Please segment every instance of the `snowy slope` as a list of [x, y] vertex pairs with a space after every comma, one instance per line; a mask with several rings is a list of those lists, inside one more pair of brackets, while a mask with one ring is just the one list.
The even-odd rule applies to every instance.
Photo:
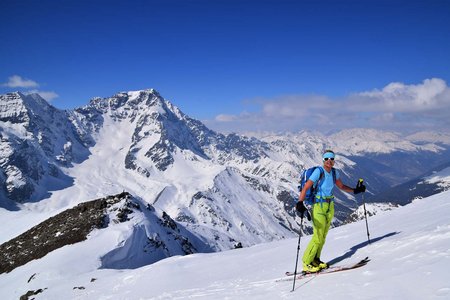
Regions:
[[[322, 259], [339, 265], [369, 256], [371, 260], [368, 265], [360, 269], [297, 281], [295, 291], [291, 293], [292, 281], [282, 281], [284, 272], [294, 268], [298, 238], [257, 245], [252, 247], [216, 253], [172, 257], [151, 265], [129, 270], [99, 269], [98, 249], [104, 249], [109, 236], [102, 236], [101, 230], [85, 242], [65, 247], [15, 270], [10, 273], [0, 275], [0, 288], [3, 299], [17, 299], [28, 291], [40, 291], [34, 299], [249, 299], [357, 299], [450, 299], [450, 252], [449, 248], [450, 232], [450, 190], [396, 209], [368, 218], [372, 241], [371, 245], [367, 244], [365, 223], [360, 221], [330, 230]], [[301, 240], [302, 253], [311, 236], [305, 236]]]
[[425, 183], [434, 184], [435, 184], [441, 188], [446, 190], [449, 189], [450, 185], [450, 167], [448, 167], [425, 178], [424, 181]]

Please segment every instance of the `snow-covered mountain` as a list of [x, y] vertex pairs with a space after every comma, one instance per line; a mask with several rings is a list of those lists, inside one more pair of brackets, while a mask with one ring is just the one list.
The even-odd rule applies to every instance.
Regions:
[[[7, 94], [0, 98], [0, 124], [1, 131], [0, 162], [1, 206], [8, 210], [0, 212], [6, 224], [15, 224], [14, 229], [0, 230], [0, 239], [4, 242], [29, 229], [19, 221], [31, 218], [37, 224], [58, 213], [88, 200], [126, 191], [167, 214], [194, 234], [209, 242], [209, 247], [214, 250], [231, 249], [238, 243], [247, 246], [293, 236], [300, 229], [293, 210], [298, 175], [302, 169], [320, 163], [323, 150], [331, 147], [339, 152], [336, 167], [340, 169], [343, 181], [349, 185], [364, 177], [370, 194], [374, 194], [397, 183], [416, 176], [423, 166], [433, 167], [430, 161], [445, 160], [449, 152], [447, 136], [437, 135], [426, 141], [425, 134], [418, 134], [405, 141], [398, 134], [359, 129], [346, 131], [329, 136], [307, 132], [294, 134], [268, 135], [258, 138], [234, 134], [224, 135], [210, 130], [200, 121], [190, 118], [154, 90], [121, 92], [109, 98], [93, 98], [87, 106], [69, 111], [60, 111], [50, 105], [37, 95]], [[351, 212], [359, 206], [360, 199], [349, 194], [337, 192], [335, 225], [345, 220]], [[414, 164], [397, 173], [402, 157], [414, 156]]]
[[[450, 235], [450, 201], [450, 190], [428, 198], [417, 200], [411, 204], [368, 218], [372, 244], [366, 243], [366, 224], [362, 221], [331, 229], [321, 259], [337, 265], [344, 265], [368, 256], [371, 260], [366, 266], [350, 271], [314, 277], [304, 280], [298, 280], [292, 293], [293, 283], [284, 276], [285, 271], [292, 271], [295, 265], [298, 241], [297, 237], [224, 252], [172, 257], [153, 264], [131, 269], [113, 268], [100, 268], [102, 264], [101, 255], [124, 240], [120, 233], [130, 231], [125, 229], [130, 223], [118, 223], [109, 229], [97, 229], [89, 235], [86, 241], [63, 247], [8, 273], [0, 274], [0, 287], [3, 299], [16, 299], [27, 296], [39, 299], [224, 299], [315, 299], [448, 299], [450, 295], [448, 276], [450, 261], [448, 242]], [[311, 236], [301, 236], [300, 253], [302, 254]], [[130, 241], [129, 248], [141, 249], [140, 239]], [[136, 226], [143, 226], [138, 221]]]
[[[39, 161], [55, 164], [55, 169], [63, 173], [70, 185], [55, 189], [53, 183], [38, 175], [36, 185], [49, 193], [43, 197], [37, 197], [30, 188], [28, 195], [31, 201], [19, 206], [22, 212], [31, 212], [36, 221], [42, 221], [56, 213], [92, 198], [128, 191], [185, 224], [193, 233], [198, 233], [211, 243], [211, 247], [216, 250], [233, 248], [240, 241], [244, 246], [294, 235], [293, 230], [299, 226], [294, 222], [292, 209], [294, 200], [288, 191], [297, 170], [282, 160], [269, 159], [270, 145], [256, 139], [231, 134], [226, 136], [209, 130], [201, 122], [191, 119], [153, 90], [133, 92], [121, 93], [109, 98], [92, 100], [87, 106], [68, 112], [59, 112], [62, 120], [54, 121], [56, 117], [37, 113], [50, 133], [57, 132], [64, 124], [83, 150], [81, 154], [88, 154], [73, 165], [59, 162], [53, 152], [43, 151], [47, 144], [37, 142], [41, 131], [35, 132], [29, 129], [26, 119], [19, 119], [9, 112], [14, 110], [10, 98], [19, 98], [25, 115], [31, 115], [35, 106], [28, 104], [38, 96], [25, 96], [19, 93], [9, 94], [2, 98], [5, 115], [0, 122], [8, 140], [2, 141], [2, 149], [10, 145], [10, 137], [18, 138], [19, 143], [33, 142], [33, 152], [39, 155]], [[32, 166], [16, 164], [9, 153], [23, 153], [19, 147], [5, 152], [1, 167], [5, 170], [16, 167], [28, 181], [27, 171], [33, 172]], [[26, 229], [17, 225], [17, 231], [9, 231], [1, 238], [5, 241]], [[13, 193], [4, 193], [10, 200], [23, 201], [23, 198], [15, 198]], [[9, 172], [1, 172], [7, 175], [4, 186], [11, 181]], [[271, 173], [270, 169], [280, 169], [280, 173]], [[10, 221], [17, 222], [16, 214]], [[12, 185], [18, 189], [22, 186]], [[48, 138], [52, 144], [54, 139]], [[4, 201], [3, 206], [9, 208]]]
[[[228, 249], [238, 242], [249, 245], [268, 240], [277, 239], [291, 235], [295, 224], [285, 209], [285, 202], [277, 200], [276, 196], [288, 189], [289, 177], [274, 175], [254, 175], [253, 172], [263, 172], [262, 167], [256, 169], [255, 164], [268, 157], [269, 145], [261, 141], [232, 134], [225, 136], [208, 129], [202, 123], [187, 116], [153, 90], [122, 93], [106, 99], [95, 99], [87, 106], [74, 111], [74, 116], [80, 115], [78, 124], [83, 124], [84, 132], [92, 137], [95, 143], [91, 150], [93, 154], [87, 163], [68, 171], [69, 175], [77, 179], [78, 186], [89, 186], [91, 182], [108, 182], [110, 186], [97, 185], [92, 187], [96, 194], [111, 190], [127, 190], [167, 213], [179, 221], [186, 223], [190, 230], [200, 233], [213, 243], [215, 249]], [[292, 210], [293, 197], [285, 199], [290, 202], [288, 208]], [[83, 179], [83, 175], [90, 170], [96, 170]], [[268, 159], [266, 163], [272, 165], [278, 163]], [[255, 214], [255, 218], [247, 218], [251, 214]], [[295, 174], [293, 168], [290, 173]], [[284, 226], [280, 226], [280, 220]]]

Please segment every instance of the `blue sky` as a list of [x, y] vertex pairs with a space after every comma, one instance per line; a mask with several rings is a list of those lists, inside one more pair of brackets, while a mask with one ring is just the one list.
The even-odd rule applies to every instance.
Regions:
[[228, 131], [318, 129], [325, 132], [348, 127], [364, 127], [400, 130], [442, 130], [449, 127], [450, 111], [450, 1], [423, 0], [393, 1], [298, 1], [276, 0], [247, 1], [227, 0], [72, 1], [41, 1], [1, 0], [0, 5], [0, 94], [17, 90], [25, 92], [38, 91], [56, 107], [61, 109], [74, 108], [87, 104], [92, 97], [107, 97], [121, 91], [154, 88], [190, 116], [201, 120], [214, 129]]

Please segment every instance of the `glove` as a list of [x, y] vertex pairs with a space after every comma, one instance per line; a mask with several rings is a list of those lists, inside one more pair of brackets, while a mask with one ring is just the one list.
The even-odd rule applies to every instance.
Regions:
[[309, 212], [305, 206], [303, 202], [304, 201], [298, 201], [296, 204], [296, 209], [299, 213], [301, 218], [303, 218], [303, 217], [306, 212], [306, 216], [309, 221], [311, 221], [311, 216]]
[[364, 184], [363, 185], [363, 180], [361, 179], [359, 179], [357, 184], [355, 188], [354, 189], [354, 194], [359, 194], [357, 193], [365, 192], [366, 188]]
[[306, 218], [309, 220], [307, 221], [311, 221], [311, 216], [306, 208], [305, 204], [303, 204], [303, 201], [299, 201], [295, 204], [295, 208], [299, 213], [301, 218], [303, 219], [303, 216], [306, 212]]
[[304, 201], [298, 201], [296, 204], [296, 209], [302, 216], [306, 210], [307, 210], [303, 202]]

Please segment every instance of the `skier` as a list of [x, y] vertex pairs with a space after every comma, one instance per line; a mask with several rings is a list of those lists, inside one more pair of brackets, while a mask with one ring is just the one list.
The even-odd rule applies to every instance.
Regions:
[[342, 183], [338, 170], [333, 168], [334, 164], [335, 154], [332, 150], [326, 150], [323, 156], [323, 171], [320, 167], [316, 168], [307, 181], [299, 196], [299, 200], [296, 205], [297, 210], [302, 216], [305, 212], [306, 208], [303, 202], [305, 199], [306, 191], [312, 187], [318, 181], [315, 200], [312, 206], [313, 237], [305, 250], [303, 257], [303, 271], [310, 273], [318, 272], [322, 269], [328, 268], [328, 265], [320, 259], [322, 249], [332, 220], [334, 216], [334, 200], [333, 191], [334, 185], [345, 192], [357, 194], [365, 191], [365, 186], [361, 183], [356, 186], [356, 188], [352, 188]]

